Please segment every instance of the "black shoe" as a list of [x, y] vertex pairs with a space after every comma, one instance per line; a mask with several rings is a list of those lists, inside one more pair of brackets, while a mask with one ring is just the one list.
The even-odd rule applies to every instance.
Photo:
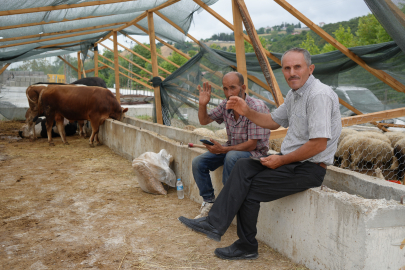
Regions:
[[215, 255], [222, 259], [231, 260], [244, 260], [242, 259], [250, 260], [257, 259], [258, 257], [258, 253], [256, 252], [247, 252], [240, 250], [233, 244], [231, 246], [220, 248], [215, 249]]
[[207, 221], [207, 217], [204, 217], [196, 219], [188, 219], [182, 216], [178, 218], [179, 221], [191, 229], [204, 234], [208, 237], [216, 241], [221, 241], [221, 236], [219, 232]]

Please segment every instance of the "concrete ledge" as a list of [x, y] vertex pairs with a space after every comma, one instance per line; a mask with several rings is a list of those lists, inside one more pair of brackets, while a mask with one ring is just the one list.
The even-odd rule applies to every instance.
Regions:
[[[207, 137], [195, 134], [190, 131], [184, 130], [179, 128], [161, 125], [156, 123], [153, 123], [132, 117], [125, 117], [123, 121], [128, 124], [158, 133], [164, 135], [170, 139], [175, 140], [184, 144], [192, 143], [196, 143], [201, 144], [199, 140], [202, 139], [210, 139]], [[221, 143], [225, 143], [227, 140], [215, 139]]]
[[[401, 244], [405, 239], [405, 206], [396, 201], [387, 201], [386, 198], [396, 198], [405, 193], [403, 186], [384, 182], [371, 177], [329, 166], [324, 184], [352, 193], [340, 192], [326, 188], [316, 188], [269, 203], [262, 203], [258, 223], [258, 238], [298, 263], [302, 263], [311, 269], [368, 269], [399, 269], [405, 266], [405, 249]], [[100, 128], [100, 140], [117, 153], [131, 160], [148, 151], [158, 152], [163, 148], [174, 156], [174, 171], [177, 177], [182, 178], [187, 196], [196, 201], [201, 202], [198, 189], [192, 177], [191, 166], [192, 159], [205, 151], [200, 149], [190, 149], [185, 145], [181, 145], [179, 141], [188, 142], [193, 139], [191, 132], [138, 120], [136, 123], [139, 127], [109, 119]], [[222, 187], [222, 168], [210, 174], [217, 194]], [[364, 195], [371, 197], [365, 200]], [[126, 122], [132, 122], [127, 117]]]

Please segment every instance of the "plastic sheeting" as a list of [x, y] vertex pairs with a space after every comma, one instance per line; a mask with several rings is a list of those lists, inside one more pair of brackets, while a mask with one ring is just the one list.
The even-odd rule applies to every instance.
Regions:
[[[75, 41], [81, 44], [86, 44], [87, 49], [92, 49], [94, 42], [108, 34], [112, 28], [115, 29], [134, 19], [144, 12], [167, 2], [167, 0], [138, 0], [132, 1], [108, 4], [32, 13], [0, 16], [0, 37], [4, 39], [74, 30], [82, 28], [102, 26], [121, 22], [122, 24], [73, 33], [83, 34], [77, 36], [48, 41], [41, 41], [52, 37], [62, 37], [71, 33], [57, 35], [33, 37], [28, 39], [19, 39], [7, 41], [0, 40], [0, 63], [10, 63], [23, 60], [34, 55], [42, 54], [46, 51], [51, 51], [61, 47], [50, 46], [44, 49], [36, 49], [42, 46], [70, 42], [74, 42], [62, 47], [72, 52], [85, 49], [71, 46], [76, 45]], [[158, 11], [176, 24], [187, 34], [194, 14], [202, 9], [192, 0], [182, 0]], [[2, 1], [0, 11], [5, 11], [72, 4], [77, 4], [93, 1], [71, 0], [67, 1], [59, 0], [42, 0], [37, 1]], [[156, 35], [166, 40], [181, 43], [185, 41], [185, 35], [154, 13], [154, 23]], [[133, 25], [123, 30], [126, 34], [141, 35], [147, 35]], [[1, 48], [1, 46], [16, 44], [27, 41], [38, 41], [34, 43]], [[137, 23], [148, 29], [146, 18]], [[85, 32], [100, 30], [105, 29], [107, 31], [90, 34]], [[204, 0], [209, 6], [218, 0]], [[35, 25], [27, 26], [31, 24], [45, 22], [50, 24]], [[5, 29], [11, 26], [18, 26], [11, 29]], [[25, 27], [17, 27], [22, 24]]]

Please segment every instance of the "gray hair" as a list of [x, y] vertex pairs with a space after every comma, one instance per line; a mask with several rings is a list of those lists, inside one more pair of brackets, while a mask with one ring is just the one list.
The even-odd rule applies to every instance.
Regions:
[[304, 56], [305, 61], [308, 67], [309, 66], [311, 65], [311, 56], [309, 52], [305, 49], [296, 47], [291, 49], [290, 49], [285, 52], [284, 53], [281, 58], [281, 64], [283, 63], [283, 59], [286, 54], [290, 52], [295, 52], [302, 53]]
[[244, 78], [242, 74], [236, 71], [232, 71], [227, 73], [223, 76], [225, 76], [229, 74], [234, 74], [238, 77], [240, 85], [243, 85], [244, 83]]

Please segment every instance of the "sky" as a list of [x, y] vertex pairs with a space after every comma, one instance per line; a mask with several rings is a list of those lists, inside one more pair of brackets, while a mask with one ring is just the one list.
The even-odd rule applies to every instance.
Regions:
[[[322, 22], [327, 23], [335, 23], [341, 21], [346, 21], [356, 17], [367, 15], [370, 12], [363, 0], [290, 0], [287, 2], [317, 25]], [[256, 29], [269, 26], [279, 25], [284, 22], [297, 24], [300, 21], [294, 17], [275, 2], [271, 0], [245, 0], [246, 5], [253, 22]], [[232, 31], [206, 11], [202, 9], [202, 12], [194, 14], [194, 19], [189, 31], [189, 34], [199, 40], [209, 38], [214, 34], [223, 32], [228, 33]], [[220, 0], [210, 7], [231, 23], [233, 23], [232, 8], [231, 0]], [[136, 39], [144, 43], [149, 43], [149, 38], [146, 36], [137, 36]], [[126, 37], [118, 36], [119, 42], [127, 45], [131, 45]], [[112, 41], [105, 41], [104, 44], [113, 49]], [[102, 52], [104, 48], [99, 45], [99, 50]]]

